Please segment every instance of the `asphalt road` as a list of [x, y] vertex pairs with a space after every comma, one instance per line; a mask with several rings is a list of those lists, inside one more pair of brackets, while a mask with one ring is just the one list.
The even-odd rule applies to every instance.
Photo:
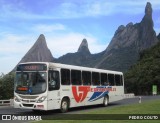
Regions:
[[[139, 103], [139, 97], [134, 97], [136, 98], [129, 98], [118, 101], [111, 103], [106, 107], [102, 107], [101, 105], [92, 106], [88, 106], [73, 108], [69, 110], [70, 111], [66, 113], [68, 114], [83, 114], [84, 112], [88, 112], [88, 111], [100, 109], [105, 108], [112, 108], [118, 106], [127, 105], [137, 103]], [[21, 115], [25, 116], [26, 115], [33, 116], [37, 115], [35, 116], [50, 117], [57, 116], [61, 114], [59, 110], [55, 110], [46, 112], [42, 112], [36, 113], [32, 112], [32, 110], [22, 109], [14, 109], [13, 107], [1, 106], [0, 109], [0, 116], [6, 114], [10, 114]], [[158, 96], [141, 96], [142, 103], [146, 101], [158, 99], [160, 99], [160, 95]], [[26, 123], [30, 121], [4, 121], [2, 122], [5, 123], [23, 123], [25, 122]], [[3, 120], [0, 120], [1, 123], [2, 121]]]

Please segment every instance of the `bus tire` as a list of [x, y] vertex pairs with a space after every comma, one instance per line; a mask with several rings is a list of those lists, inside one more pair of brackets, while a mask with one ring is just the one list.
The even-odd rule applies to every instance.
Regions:
[[103, 101], [103, 105], [104, 107], [108, 106], [109, 100], [109, 99], [108, 95], [105, 95]]
[[68, 111], [69, 105], [69, 100], [67, 98], [63, 98], [61, 102], [61, 108], [60, 108], [62, 113], [64, 113]]

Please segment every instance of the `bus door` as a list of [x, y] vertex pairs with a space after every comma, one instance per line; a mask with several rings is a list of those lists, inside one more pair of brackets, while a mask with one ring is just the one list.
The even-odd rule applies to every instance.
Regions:
[[49, 70], [48, 75], [48, 110], [54, 109], [58, 109], [60, 106], [60, 89], [59, 91], [60, 87], [60, 84], [59, 71], [53, 70]]

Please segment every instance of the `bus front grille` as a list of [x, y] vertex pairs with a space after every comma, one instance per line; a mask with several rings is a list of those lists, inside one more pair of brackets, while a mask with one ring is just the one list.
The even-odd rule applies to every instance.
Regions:
[[23, 99], [21, 100], [25, 103], [33, 102], [32, 103], [37, 101], [35, 100], [31, 100], [27, 99], [29, 100], [25, 99]]
[[19, 95], [21, 98], [26, 99], [35, 99], [39, 96], [31, 96], [27, 95], [29, 96], [25, 95]]
[[33, 107], [34, 104], [23, 104], [24, 107]]

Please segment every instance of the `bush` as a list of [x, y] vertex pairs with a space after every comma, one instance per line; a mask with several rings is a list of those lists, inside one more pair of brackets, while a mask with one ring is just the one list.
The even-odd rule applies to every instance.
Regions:
[[9, 99], [13, 98], [14, 94], [14, 80], [15, 72], [14, 74], [13, 72], [5, 75], [2, 73], [0, 76], [0, 97], [1, 101], [3, 99]]

